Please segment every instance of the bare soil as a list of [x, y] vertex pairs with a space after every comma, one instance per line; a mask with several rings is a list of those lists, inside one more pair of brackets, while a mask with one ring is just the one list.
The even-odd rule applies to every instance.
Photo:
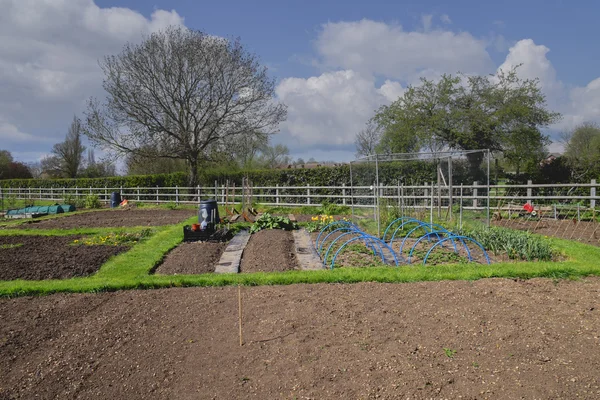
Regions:
[[600, 246], [600, 222], [585, 221], [544, 219], [537, 220], [511, 219], [493, 220], [494, 225], [500, 226], [513, 229], [528, 231], [542, 235], [577, 241], [591, 245]]
[[23, 279], [28, 280], [65, 279], [78, 276], [87, 276], [94, 273], [111, 257], [127, 250], [127, 246], [102, 246], [72, 245], [73, 240], [81, 238], [77, 236], [58, 237], [32, 236], [0, 236], [0, 280], [8, 280]]
[[333, 284], [242, 287], [244, 345], [239, 347], [237, 288], [186, 288], [77, 295], [62, 294], [36, 298], [0, 299], [0, 399], [58, 398], [63, 399], [279, 399], [369, 399], [513, 399], [517, 398], [592, 399], [600, 398], [599, 368], [600, 278], [575, 281], [492, 279], [488, 280], [397, 284], [364, 283], [349, 285]]
[[274, 229], [265, 229], [251, 235], [242, 255], [240, 266], [240, 272], [277, 272], [298, 269], [298, 264], [295, 252], [293, 234], [289, 231]]
[[183, 274], [198, 274], [211, 273], [215, 271], [215, 267], [227, 245], [227, 243], [199, 242], [184, 242], [168, 253], [163, 262], [156, 270], [156, 274], [170, 275]]
[[196, 211], [192, 209], [180, 209], [176, 210], [160, 209], [147, 209], [128, 208], [124, 209], [114, 209], [88, 212], [66, 216], [61, 216], [53, 219], [41, 220], [34, 220], [19, 226], [28, 229], [36, 228], [43, 229], [68, 229], [86, 227], [121, 227], [144, 226], [158, 226], [176, 224], [192, 216], [196, 215]]

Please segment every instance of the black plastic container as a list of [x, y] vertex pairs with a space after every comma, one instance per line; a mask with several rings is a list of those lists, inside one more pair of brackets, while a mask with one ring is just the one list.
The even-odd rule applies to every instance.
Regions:
[[120, 192], [112, 192], [111, 195], [110, 204], [111, 208], [114, 208], [119, 206], [122, 200], [121, 201], [121, 197]]
[[203, 231], [214, 232], [215, 228], [215, 224], [219, 223], [220, 220], [217, 201], [213, 199], [208, 200], [204, 200], [200, 202], [198, 216], [198, 222], [200, 225], [200, 230]]

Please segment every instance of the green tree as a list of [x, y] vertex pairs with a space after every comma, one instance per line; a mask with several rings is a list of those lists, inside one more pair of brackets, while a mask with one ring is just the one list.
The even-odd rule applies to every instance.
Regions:
[[165, 30], [151, 34], [139, 44], [127, 44], [119, 55], [106, 57], [100, 63], [105, 76], [103, 87], [107, 94], [106, 102], [102, 104], [93, 98], [89, 103], [85, 132], [92, 142], [109, 149], [119, 155], [133, 154], [145, 158], [167, 158], [186, 161], [190, 187], [198, 184], [198, 169], [201, 162], [208, 159], [211, 146], [230, 139], [253, 135], [257, 132], [274, 133], [287, 114], [286, 106], [275, 101], [275, 81], [268, 76], [267, 69], [259, 64], [257, 57], [244, 49], [239, 40], [230, 40], [182, 27], [170, 27]]
[[[380, 108], [374, 118], [385, 127], [394, 127], [383, 134], [391, 144], [395, 140], [409, 149], [413, 140], [416, 148], [437, 151], [443, 148], [462, 150], [489, 149], [493, 152], [513, 154], [518, 150], [519, 140], [526, 140], [534, 149], [539, 149], [548, 143], [548, 138], [539, 130], [559, 120], [560, 114], [547, 110], [545, 97], [541, 90], [537, 79], [520, 79], [517, 75], [517, 66], [508, 72], [500, 71], [495, 75], [484, 76], [444, 75], [436, 82], [422, 78], [420, 85], [409, 87], [403, 95], [391, 105]], [[484, 153], [472, 153], [467, 156], [472, 177], [478, 178], [477, 173], [483, 159]], [[538, 157], [534, 150], [530, 157]], [[524, 162], [522, 158], [517, 159], [513, 158], [520, 163]]]
[[574, 178], [578, 180], [596, 178], [600, 178], [600, 126], [594, 123], [587, 122], [578, 126], [571, 132], [566, 135], [565, 156], [574, 173]]

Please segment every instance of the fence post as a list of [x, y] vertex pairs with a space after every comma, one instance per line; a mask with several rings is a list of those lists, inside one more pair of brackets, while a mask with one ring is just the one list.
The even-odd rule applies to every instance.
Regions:
[[75, 190], [76, 188], [75, 193], [75, 200], [77, 203], [79, 199], [78, 188], [76, 185]]
[[280, 203], [279, 194], [280, 193], [279, 190], [279, 184], [276, 184], [276, 204], [279, 204]]
[[591, 182], [592, 186], [593, 185], [590, 189], [590, 198], [591, 196], [590, 203], [590, 208], [594, 209], [596, 205], [596, 199], [595, 201], [596, 193], [596, 179], [592, 179]]
[[342, 204], [345, 205], [346, 205], [346, 186], [344, 182], [342, 185], [343, 189], [342, 187], [342, 197], [343, 195]]
[[473, 198], [472, 202], [473, 210], [476, 210], [478, 205], [478, 201], [477, 197], [478, 193], [478, 189], [476, 186], [478, 185], [478, 181], [474, 181], [473, 184], [473, 189], [472, 194], [473, 192]]
[[200, 185], [197, 185], [197, 197], [198, 205], [200, 204], [201, 200], [201, 190]]
[[156, 189], [156, 202], [158, 206], [159, 203], [159, 187], [157, 184]]
[[433, 218], [434, 200], [434, 182], [431, 182], [431, 199], [430, 218], [430, 224], [433, 224]]
[[311, 204], [310, 193], [310, 184], [307, 184], [307, 205], [310, 205]]
[[225, 189], [223, 183], [221, 186], [221, 204], [224, 204], [225, 202]]
[[463, 183], [461, 183], [460, 192], [460, 196], [459, 215], [459, 226], [461, 230], [462, 228], [462, 224], [463, 206]]
[[179, 192], [178, 185], [176, 185], [176, 201], [175, 201], [178, 206], [179, 203]]
[[140, 188], [141, 187], [137, 186], [137, 201], [140, 202]]
[[532, 204], [532, 190], [531, 186], [532, 184], [532, 180], [528, 180], [527, 183], [527, 204]]
[[214, 193], [214, 198], [216, 202], [218, 198], [218, 184], [217, 180], [215, 180]]
[[[104, 193], [105, 191], [104, 196], [105, 194], [104, 198], [105, 202], [108, 202], [107, 186], [105, 183], [105, 188], [103, 189], [105, 189]], [[64, 189], [63, 190], [64, 192]]]

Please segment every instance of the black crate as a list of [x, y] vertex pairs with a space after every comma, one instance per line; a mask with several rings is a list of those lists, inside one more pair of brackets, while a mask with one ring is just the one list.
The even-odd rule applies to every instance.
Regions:
[[183, 229], [184, 229], [184, 242], [201, 241], [209, 241], [220, 242], [229, 240], [231, 236], [228, 229], [223, 228], [216, 231], [213, 230], [195, 231], [192, 230], [190, 225], [186, 225]]

